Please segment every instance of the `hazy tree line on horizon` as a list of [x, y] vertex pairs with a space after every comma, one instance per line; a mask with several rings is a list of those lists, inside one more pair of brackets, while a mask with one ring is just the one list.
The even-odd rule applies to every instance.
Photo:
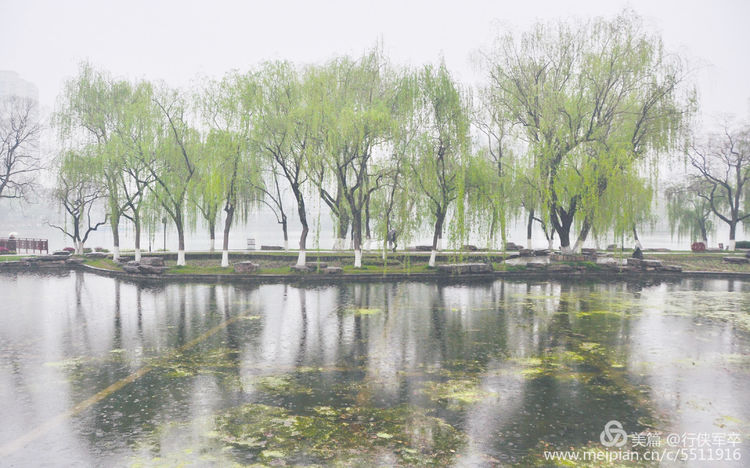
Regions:
[[[229, 266], [228, 247], [232, 226], [263, 204], [272, 209], [288, 248], [288, 218], [295, 215], [301, 223], [298, 264], [305, 265], [311, 225], [319, 226], [320, 204], [326, 205], [335, 221], [335, 248], [342, 249], [350, 238], [357, 268], [373, 238], [384, 242], [391, 228], [406, 240], [429, 228], [432, 235], [431, 266], [444, 238], [457, 247], [478, 234], [490, 247], [504, 242], [509, 221], [524, 216], [530, 244], [534, 222], [539, 224], [551, 247], [556, 240], [563, 252], [576, 252], [590, 236], [627, 235], [638, 241], [638, 227], [650, 223], [659, 165], [669, 154], [684, 154], [695, 175], [667, 186], [668, 216], [675, 233], [706, 240], [714, 217], [729, 225], [732, 249], [737, 225], [750, 218], [747, 181], [750, 136], [746, 127], [698, 140], [690, 131], [697, 105], [684, 59], [665, 50], [659, 36], [646, 30], [638, 16], [625, 12], [610, 20], [540, 24], [520, 35], [503, 34], [480, 55], [485, 84], [473, 90], [457, 81], [442, 62], [414, 68], [394, 66], [377, 45], [359, 57], [340, 56], [322, 64], [301, 66], [285, 61], [265, 62], [245, 72], [231, 71], [219, 79], [206, 79], [192, 90], [179, 90], [157, 82], [120, 80], [85, 63], [66, 84], [52, 119], [61, 144], [53, 165], [57, 181], [53, 196], [66, 213], [66, 225], [58, 226], [81, 251], [89, 234], [106, 222], [112, 227], [115, 259], [120, 255], [120, 226], [126, 221], [134, 226], [136, 259], [140, 258], [142, 233], [167, 217], [178, 233], [178, 264], [185, 264], [185, 234], [201, 222], [208, 227], [213, 251], [217, 230], [221, 236], [222, 266]], [[19, 178], [6, 175], [0, 182], [2, 188]]]

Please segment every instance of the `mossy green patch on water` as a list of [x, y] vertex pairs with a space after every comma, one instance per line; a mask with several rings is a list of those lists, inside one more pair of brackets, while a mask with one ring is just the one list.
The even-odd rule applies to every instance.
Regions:
[[300, 384], [292, 376], [284, 375], [282, 376], [266, 376], [257, 378], [253, 381], [253, 385], [258, 389], [267, 393], [280, 394], [288, 396], [293, 395], [308, 395], [312, 394], [312, 389]]
[[750, 333], [750, 301], [746, 293], [734, 292], [704, 291], [676, 291], [671, 293], [664, 307], [664, 312], [669, 315], [684, 315], [700, 317], [718, 323], [725, 322]]
[[434, 381], [429, 381], [424, 383], [420, 392], [433, 401], [444, 404], [450, 409], [460, 409], [467, 405], [476, 403], [497, 393], [482, 389], [477, 380], [473, 379], [456, 379], [458, 380]]
[[239, 362], [237, 358], [239, 351], [237, 350], [225, 348], [216, 348], [207, 350], [194, 350], [190, 352], [179, 352], [172, 355], [167, 360], [162, 357], [150, 359], [149, 363], [153, 368], [164, 370], [168, 377], [175, 378], [191, 377], [203, 373], [210, 373], [217, 374], [226, 372], [230, 370], [234, 370], [239, 366]]
[[361, 464], [365, 466], [372, 465], [386, 453], [395, 458], [400, 465], [443, 465], [450, 464], [456, 454], [465, 444], [465, 436], [443, 420], [429, 415], [424, 410], [404, 405], [388, 408], [380, 408], [365, 406], [348, 406], [341, 408], [326, 406], [313, 407], [302, 414], [294, 414], [283, 408], [258, 404], [246, 404], [226, 411], [216, 417], [216, 428], [210, 435], [233, 449], [238, 457], [250, 461], [268, 462], [275, 460], [285, 463]]
[[345, 310], [347, 313], [355, 315], [373, 315], [378, 314], [382, 312], [382, 310], [378, 308], [353, 308]]

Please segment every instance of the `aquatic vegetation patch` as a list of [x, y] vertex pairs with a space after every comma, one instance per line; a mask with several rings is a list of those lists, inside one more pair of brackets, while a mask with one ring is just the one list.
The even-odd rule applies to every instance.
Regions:
[[177, 378], [190, 377], [203, 373], [212, 373], [216, 374], [225, 372], [229, 369], [234, 369], [239, 366], [238, 355], [240, 351], [226, 348], [216, 348], [207, 350], [198, 349], [187, 353], [179, 352], [172, 355], [167, 360], [162, 357], [154, 358], [149, 360], [149, 365], [157, 369], [165, 370], [167, 377]]
[[455, 379], [457, 380], [435, 381], [428, 381], [424, 383], [420, 393], [426, 395], [430, 400], [444, 404], [450, 409], [460, 409], [464, 407], [478, 402], [492, 395], [498, 395], [494, 392], [485, 390], [479, 384], [478, 380], [474, 379]]
[[290, 395], [312, 395], [312, 389], [301, 384], [296, 381], [289, 375], [284, 375], [282, 376], [266, 376], [257, 378], [251, 383], [258, 389], [267, 393]]
[[665, 304], [664, 312], [669, 315], [684, 315], [704, 318], [716, 322], [725, 322], [750, 333], [750, 295], [745, 293], [733, 292], [703, 291], [678, 291], [670, 294]]
[[387, 454], [396, 459], [398, 464], [415, 465], [433, 464], [440, 465], [450, 464], [455, 455], [465, 444], [465, 436], [443, 420], [426, 414], [424, 410], [404, 405], [388, 408], [349, 406], [338, 408], [327, 406], [314, 406], [303, 414], [294, 414], [283, 408], [258, 404], [246, 404], [226, 411], [216, 417], [215, 430], [209, 435], [232, 448], [238, 458], [256, 462], [262, 462], [346, 464], [359, 463], [370, 465]]
[[347, 308], [346, 313], [354, 315], [373, 315], [378, 314], [382, 312], [382, 310], [378, 308], [351, 308], [353, 309], [348, 309]]

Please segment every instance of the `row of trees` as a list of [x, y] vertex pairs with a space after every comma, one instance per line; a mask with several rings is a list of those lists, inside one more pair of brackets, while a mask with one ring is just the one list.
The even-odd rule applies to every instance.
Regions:
[[[172, 89], [162, 83], [120, 81], [86, 64], [66, 86], [53, 121], [65, 146], [58, 160], [59, 181], [55, 194], [68, 215], [69, 223], [61, 227], [81, 250], [88, 234], [107, 221], [112, 227], [115, 257], [119, 255], [119, 227], [125, 219], [134, 225], [136, 258], [140, 256], [141, 230], [166, 214], [178, 232], [178, 264], [184, 264], [185, 234], [200, 218], [209, 229], [213, 245], [217, 225], [223, 219], [222, 265], [227, 267], [229, 236], [233, 223], [264, 203], [277, 217], [286, 246], [289, 215], [296, 214], [301, 224], [298, 264], [304, 266], [312, 206], [327, 205], [334, 219], [337, 249], [350, 237], [357, 267], [361, 266], [363, 250], [374, 236], [383, 240], [394, 226], [404, 238], [429, 225], [432, 232], [432, 263], [446, 233], [457, 246], [472, 233], [482, 235], [490, 243], [503, 238], [509, 220], [524, 213], [530, 238], [534, 223], [539, 223], [551, 244], [556, 236], [564, 253], [576, 251], [590, 235], [635, 233], [637, 224], [648, 218], [660, 155], [682, 146], [696, 101], [685, 81], [684, 61], [664, 51], [659, 37], [644, 29], [639, 18], [625, 12], [614, 19], [577, 24], [541, 24], [520, 36], [504, 35], [482, 57], [487, 83], [474, 91], [460, 84], [442, 63], [414, 69], [393, 66], [378, 47], [357, 58], [339, 57], [324, 64], [300, 67], [288, 62], [267, 62], [246, 73], [230, 72], [219, 80], [207, 80], [191, 92]], [[106, 216], [97, 217], [96, 203], [106, 202]], [[736, 200], [746, 200], [744, 193], [732, 192]]]
[[690, 170], [685, 181], [670, 184], [666, 190], [669, 218], [673, 231], [680, 235], [687, 235], [708, 244], [708, 235], [715, 230], [715, 218], [724, 223], [729, 227], [729, 250], [735, 250], [737, 227], [748, 222], [750, 216], [750, 126], [746, 125], [732, 126], [726, 123], [721, 132], [710, 134], [704, 138], [690, 143], [687, 153]]

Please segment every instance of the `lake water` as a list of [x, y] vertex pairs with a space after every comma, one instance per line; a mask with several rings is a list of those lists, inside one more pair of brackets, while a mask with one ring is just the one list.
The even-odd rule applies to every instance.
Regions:
[[[331, 285], [248, 284], [244, 285], [136, 284], [76, 271], [56, 274], [0, 274], [0, 466], [218, 466], [252, 464], [436, 465], [475, 466], [555, 464], [544, 459], [544, 451], [563, 450], [596, 455], [616, 451], [683, 453], [688, 466], [748, 466], [750, 425], [750, 282], [688, 279], [670, 283], [485, 281], [469, 283], [403, 282], [347, 283]], [[605, 425], [614, 419], [629, 436], [624, 446], [605, 447], [620, 426], [603, 435]]]

